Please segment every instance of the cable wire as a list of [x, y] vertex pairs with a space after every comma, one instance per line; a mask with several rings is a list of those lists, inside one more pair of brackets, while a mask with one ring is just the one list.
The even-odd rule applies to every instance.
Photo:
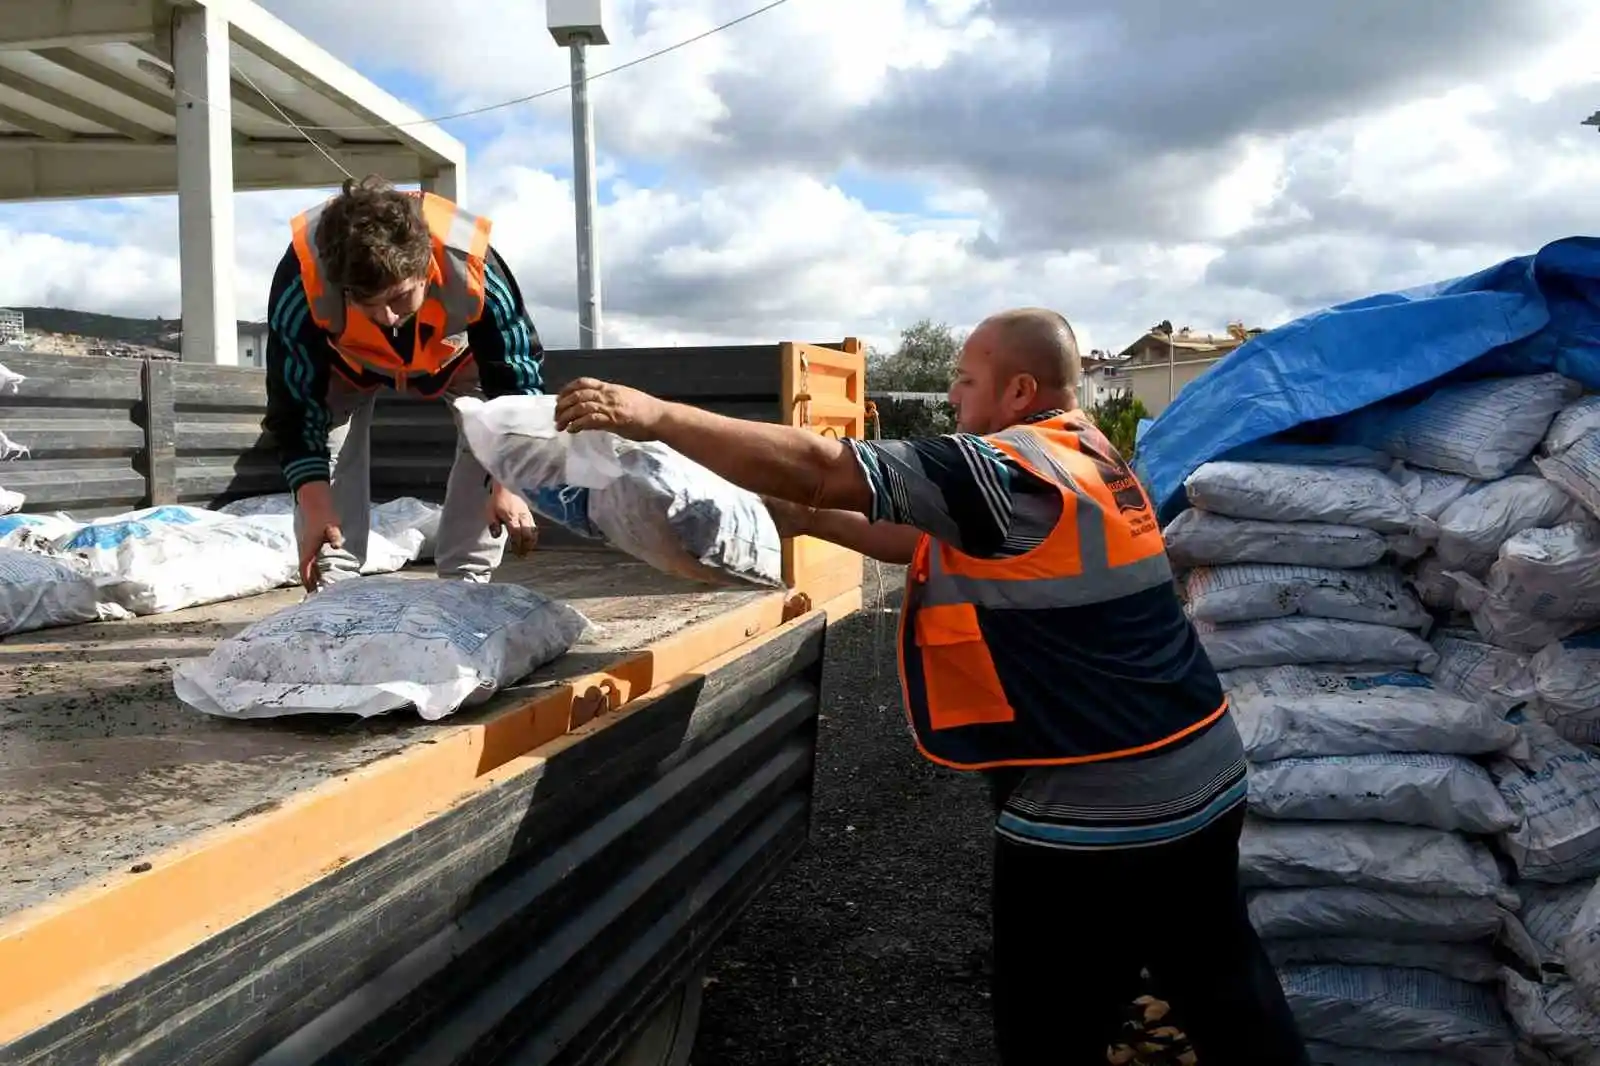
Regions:
[[[276, 108], [283, 117], [282, 126], [295, 130], [303, 135], [309, 132], [339, 133], [344, 132], [373, 132], [427, 125], [476, 116], [528, 103], [566, 91], [572, 87], [571, 80], [547, 89], [491, 104], [445, 114], [396, 123], [367, 123], [355, 125], [301, 125], [289, 120], [280, 108]], [[700, 33], [632, 60], [587, 76], [582, 83], [587, 84], [671, 53], [755, 18], [789, 2], [789, 0], [772, 0], [767, 4]], [[187, 92], [179, 93], [196, 103], [211, 107], [210, 102]]]

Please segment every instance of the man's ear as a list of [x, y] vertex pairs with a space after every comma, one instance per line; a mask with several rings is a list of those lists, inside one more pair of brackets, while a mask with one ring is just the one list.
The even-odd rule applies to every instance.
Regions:
[[1037, 379], [1030, 374], [1022, 373], [1013, 377], [1009, 389], [1012, 400], [1020, 408], [1025, 408], [1032, 404], [1038, 395], [1039, 389]]

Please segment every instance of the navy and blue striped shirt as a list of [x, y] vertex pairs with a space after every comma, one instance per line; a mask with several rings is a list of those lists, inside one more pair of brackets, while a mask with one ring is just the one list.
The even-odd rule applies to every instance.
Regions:
[[[307, 483], [330, 480], [328, 439], [332, 419], [326, 400], [330, 373], [337, 372], [360, 388], [388, 385], [390, 380], [369, 371], [358, 372], [344, 363], [332, 347], [332, 337], [313, 320], [301, 277], [300, 263], [291, 245], [275, 271], [268, 302], [267, 386], [268, 400], [264, 427], [274, 436], [290, 492]], [[504, 395], [537, 395], [543, 391], [543, 348], [514, 277], [497, 252], [490, 248], [485, 266], [485, 308], [479, 319], [467, 328], [467, 350], [475, 359], [483, 392], [489, 399]], [[389, 338], [397, 353], [407, 358], [415, 348], [416, 317], [394, 330]], [[436, 376], [418, 375], [407, 379], [408, 389], [428, 396], [443, 391], [450, 371]]]
[[[1008, 797], [995, 823], [997, 833], [1013, 842], [1064, 849], [1128, 848], [1162, 844], [1197, 832], [1246, 801], [1247, 785], [1243, 745], [1231, 716], [1224, 715], [1216, 723], [1176, 744], [1142, 756], [1087, 764], [1001, 772], [995, 777]], [[1059, 487], [1024, 468], [981, 436], [961, 433], [908, 440], [847, 440], [872, 491], [871, 519], [915, 527], [966, 554], [981, 558], [1012, 558], [1039, 547], [1061, 521], [1062, 503]], [[1163, 586], [1137, 595], [1094, 605], [1067, 635], [1079, 656], [1079, 674], [1057, 678], [1061, 715], [1072, 715], [1076, 704], [1122, 692], [1119, 679], [1166, 675], [1198, 640], [1172, 586]], [[1141, 708], [1129, 698], [1118, 703], [1123, 713], [1138, 714]], [[1190, 669], [1212, 670], [1203, 654], [1194, 658]], [[1044, 421], [1062, 415], [1049, 410], [1028, 421]], [[1052, 624], [1070, 624], [1058, 614]]]

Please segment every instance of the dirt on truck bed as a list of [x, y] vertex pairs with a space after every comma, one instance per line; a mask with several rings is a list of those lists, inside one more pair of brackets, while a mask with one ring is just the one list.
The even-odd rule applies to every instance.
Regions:
[[[976, 776], [941, 770], [917, 754], [906, 732], [894, 662], [902, 569], [882, 567], [882, 590], [869, 562], [862, 611], [833, 625], [829, 633], [811, 845], [731, 931], [711, 959], [693, 1066], [992, 1066], [995, 1062], [989, 1001], [989, 897], [992, 820], [986, 787]], [[1192, 1066], [1194, 1059], [1181, 1035], [1163, 1025], [1165, 1005], [1150, 1001], [1129, 1005], [1125, 1043], [1106, 1059], [1117, 1066]]]
[[[424, 742], [442, 729], [478, 720], [535, 689], [594, 670], [696, 623], [777, 592], [711, 588], [678, 580], [608, 550], [546, 549], [503, 566], [496, 580], [524, 582], [583, 611], [601, 630], [565, 656], [484, 706], [431, 724], [404, 712], [361, 721], [338, 715], [239, 722], [207, 716], [181, 705], [172, 693], [170, 669], [183, 658], [207, 655], [217, 641], [302, 597], [298, 588], [171, 614], [22, 634], [0, 641], [0, 839], [0, 919], [102, 878], [136, 869], [144, 858], [210, 829], [271, 809], [297, 793]], [[431, 570], [412, 570], [409, 575], [432, 580]]]

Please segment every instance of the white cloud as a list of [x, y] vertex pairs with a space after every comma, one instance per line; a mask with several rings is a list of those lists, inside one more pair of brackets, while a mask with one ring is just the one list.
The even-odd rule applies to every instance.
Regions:
[[[1553, 0], [1540, 10], [1571, 9], [1575, 22], [1539, 45], [1491, 63], [1478, 53], [1382, 100], [1368, 93], [1327, 101], [1291, 122], [1262, 105], [1260, 121], [1230, 126], [1236, 105], [1183, 90], [1187, 77], [1209, 86], [1246, 79], [1250, 54], [1160, 54], [1111, 25], [1114, 14], [1062, 12], [1055, 32], [1043, 28], [1056, 9], [1028, 0], [795, 0], [736, 28], [596, 83], [597, 125], [608, 200], [598, 220], [608, 341], [616, 345], [861, 337], [882, 345], [923, 315], [964, 326], [1002, 306], [1041, 302], [1068, 313], [1086, 347], [1120, 347], [1158, 319], [1213, 329], [1234, 318], [1267, 326], [1331, 300], [1469, 271], [1583, 229], [1600, 173], [1600, 139], [1577, 123], [1600, 103], [1600, 61], [1586, 44], [1600, 37], [1600, 15]], [[546, 32], [540, 3], [482, 0], [470, 18], [421, 0], [277, 0], [266, 5], [332, 50], [384, 78], [404, 64], [422, 99], [462, 108], [561, 84], [567, 63]], [[0, 211], [0, 234], [12, 249], [0, 271], [5, 301], [127, 313], [177, 313], [176, 213], [167, 199], [104, 205], [37, 205]], [[513, 266], [547, 343], [573, 342], [575, 286], [567, 99], [559, 95], [484, 120], [492, 135], [471, 161], [471, 205], [495, 218], [496, 242]], [[612, 7], [612, 46], [591, 52], [595, 70], [626, 62], [749, 10], [757, 0], [621, 0]], [[237, 200], [240, 313], [262, 315], [268, 278], [286, 244], [288, 217], [320, 195], [317, 191], [243, 195]], [[1148, 108], [1120, 98], [1115, 122], [1184, 113], [1216, 136], [1152, 146], [1097, 117], [1093, 93], [1041, 96], [1064, 75], [1099, 70], [1149, 92]], [[890, 101], [935, 99], [952, 126], [910, 130], [882, 124]], [[867, 203], [834, 175], [843, 163], [875, 184]], [[89, 238], [111, 210], [115, 226]], [[1254, 42], [1264, 60], [1274, 42]]]

